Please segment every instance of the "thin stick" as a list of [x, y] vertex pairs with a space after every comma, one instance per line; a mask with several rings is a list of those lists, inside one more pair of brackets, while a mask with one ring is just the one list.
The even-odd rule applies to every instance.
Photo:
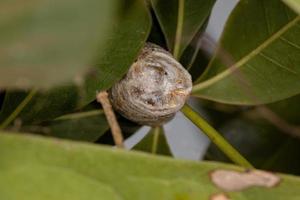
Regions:
[[232, 145], [226, 141], [226, 139], [219, 133], [205, 120], [189, 106], [185, 104], [181, 111], [182, 111], [184, 115], [190, 119], [193, 123], [201, 129], [222, 152], [235, 163], [241, 166], [248, 168], [254, 168]]
[[96, 97], [97, 101], [102, 104], [103, 109], [106, 116], [106, 118], [111, 129], [112, 135], [115, 143], [117, 147], [122, 148], [124, 148], [123, 140], [123, 136], [115, 115], [110, 102], [108, 98], [108, 93], [105, 91], [101, 91], [103, 92], [99, 92]]
[[32, 89], [24, 99], [15, 109], [0, 125], [0, 129], [5, 129], [20, 113], [24, 108], [30, 101], [34, 95], [35, 95], [37, 91], [36, 89]]

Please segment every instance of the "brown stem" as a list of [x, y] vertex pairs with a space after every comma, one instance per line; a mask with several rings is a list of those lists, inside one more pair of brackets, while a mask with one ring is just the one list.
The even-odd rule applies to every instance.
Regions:
[[123, 136], [115, 115], [110, 102], [108, 98], [108, 93], [105, 91], [101, 91], [103, 92], [99, 92], [96, 96], [97, 101], [102, 104], [103, 109], [107, 119], [109, 125], [111, 129], [112, 135], [115, 143], [117, 147], [122, 148], [124, 148], [123, 140]]

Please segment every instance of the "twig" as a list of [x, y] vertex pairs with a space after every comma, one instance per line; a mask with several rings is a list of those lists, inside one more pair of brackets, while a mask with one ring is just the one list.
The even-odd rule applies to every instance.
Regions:
[[108, 93], [105, 91], [101, 91], [103, 92], [99, 92], [96, 96], [97, 101], [102, 104], [103, 109], [107, 119], [109, 125], [111, 129], [112, 135], [115, 143], [117, 147], [122, 148], [124, 148], [123, 140], [123, 136], [115, 115], [110, 102], [108, 98]]

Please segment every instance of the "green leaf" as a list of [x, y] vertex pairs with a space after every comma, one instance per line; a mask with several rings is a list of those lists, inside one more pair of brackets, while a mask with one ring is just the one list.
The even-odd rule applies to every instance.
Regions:
[[164, 131], [162, 127], [154, 127], [156, 128], [151, 128], [151, 129], [147, 134], [133, 149], [136, 150], [147, 152], [154, 154], [167, 155], [171, 156], [172, 154], [165, 135]]
[[[41, 91], [34, 95], [17, 117], [17, 119], [21, 120], [22, 125], [37, 124], [43, 121], [53, 119], [61, 115], [65, 114], [74, 110], [78, 107], [78, 93], [76, 87], [72, 86], [65, 86], [61, 87], [55, 87], [51, 89], [45, 91]], [[24, 91], [6, 91], [3, 107], [0, 113], [0, 122], [4, 121], [17, 107], [21, 103], [28, 93]]]
[[228, 20], [223, 34], [220, 41], [220, 46], [214, 56], [205, 72], [197, 82], [193, 89], [192, 95], [221, 102], [235, 104], [258, 104], [271, 102], [283, 99], [294, 95], [300, 92], [300, 36], [300, 27], [299, 23], [300, 17], [296, 15], [278, 0], [271, 1], [265, 0], [241, 0], [233, 11]]
[[22, 127], [22, 131], [29, 132], [34, 132], [43, 134], [48, 135], [54, 137], [76, 140], [94, 142], [102, 136], [109, 128], [104, 112], [101, 110], [90, 110], [92, 111], [81, 112], [64, 115], [56, 119], [42, 124], [37, 126], [33, 126], [27, 125], [29, 126]]
[[104, 112], [101, 110], [93, 110], [89, 111], [70, 114], [62, 116], [53, 121], [47, 126], [51, 131], [51, 136], [76, 140], [89, 141], [94, 142], [104, 134], [109, 128]]
[[[166, 38], [167, 43], [169, 50], [173, 52], [175, 49], [175, 44], [177, 43], [179, 48], [178, 55], [175, 57], [180, 57], [187, 45], [191, 42], [193, 38], [203, 25], [208, 17], [215, 2], [215, 0], [171, 0], [167, 1], [159, 0], [151, 0], [155, 13], [161, 26]], [[184, 12], [179, 12], [179, 2], [183, 6], [182, 11]], [[176, 41], [176, 32], [177, 34], [177, 41]], [[180, 18], [182, 20], [180, 23]]]
[[300, 14], [300, 0], [283, 0], [284, 4], [285, 3], [296, 12], [299, 14]]
[[[99, 146], [37, 137], [28, 135], [18, 135], [11, 133], [0, 133], [0, 198], [13, 200], [22, 199], [27, 200], [43, 199], [47, 200], [54, 199], [90, 199], [104, 200], [125, 199], [131, 200], [140, 199], [146, 200], [161, 199], [171, 200], [176, 199], [208, 199], [214, 195], [223, 192], [212, 183], [210, 174], [213, 170], [222, 169], [242, 171], [243, 169], [229, 165], [210, 162], [196, 162], [176, 160], [172, 159]], [[300, 196], [299, 186], [300, 179], [292, 176], [280, 175], [282, 181], [273, 188], [253, 187], [235, 192], [225, 192], [229, 197], [236, 200], [295, 199]]]
[[155, 44], [159, 44], [162, 48], [167, 49], [167, 46], [164, 34], [162, 31], [161, 27], [155, 14], [153, 9], [150, 8], [151, 17], [152, 19], [152, 23], [151, 30], [147, 39], [147, 41]]
[[[182, 57], [183, 58], [186, 53], [192, 53], [189, 55], [193, 54], [193, 57], [187, 61], [187, 64], [185, 65], [181, 62], [188, 70], [192, 77], [193, 82], [194, 81], [198, 79], [201, 75], [204, 72], [205, 68], [209, 62], [210, 58], [209, 59], [208, 53], [201, 49], [189, 49], [189, 51], [185, 51]], [[191, 57], [186, 57], [186, 59], [189, 58]]]
[[105, 0], [101, 1], [95, 0], [82, 1], [54, 0], [35, 1], [31, 0], [25, 2], [20, 0], [15, 0], [11, 1], [1, 1], [0, 6], [0, 13], [2, 13], [0, 24], [1, 29], [0, 38], [1, 47], [0, 62], [0, 87], [11, 87], [26, 88], [34, 86], [37, 87], [47, 87], [74, 80], [76, 76], [86, 70], [88, 65], [95, 59], [97, 49], [102, 49], [106, 38], [110, 34], [109, 29], [115, 18], [117, 9], [120, 5], [120, 2], [116, 0]]
[[[143, 46], [149, 31], [150, 26], [150, 22], [147, 10], [143, 2], [139, 0], [131, 0], [126, 8], [125, 2], [119, 10], [118, 23], [112, 24], [113, 27], [111, 33], [106, 39], [105, 46], [98, 51], [99, 60], [94, 62], [96, 63], [93, 69], [80, 81], [75, 85], [57, 87], [47, 90], [39, 91], [20, 114], [18, 117], [22, 120], [23, 124], [38, 123], [42, 121], [53, 119], [82, 107], [86, 105], [95, 99], [96, 91], [104, 90], [110, 87], [125, 74], [138, 53], [139, 49]], [[7, 93], [5, 102], [3, 106], [3, 110], [0, 115], [0, 121], [4, 120], [19, 104], [26, 96], [26, 92], [16, 92], [12, 91]]]
[[95, 99], [96, 91], [106, 90], [125, 75], [128, 69], [134, 61], [140, 49], [143, 47], [151, 28], [151, 20], [147, 9], [143, 1], [139, 0], [130, 0], [125, 2], [119, 17], [119, 23], [112, 24], [112, 32], [107, 41], [104, 49], [99, 48], [98, 52], [99, 58], [95, 61], [91, 70], [85, 77], [85, 82], [82, 86], [82, 90], [85, 93], [82, 104], [86, 104]]
[[[41, 92], [47, 96], [40, 96], [41, 99], [47, 98], [47, 100], [53, 104], [63, 107], [65, 103], [72, 105], [76, 104], [76, 108], [82, 107], [95, 99], [96, 91], [104, 90], [110, 87], [125, 74], [138, 53], [140, 48], [143, 46], [150, 28], [150, 21], [148, 12], [143, 2], [138, 0], [131, 0], [130, 2], [122, 3], [119, 9], [119, 15], [115, 23], [111, 23], [112, 27], [111, 34], [106, 35], [106, 42], [102, 48], [99, 47], [97, 58], [89, 72], [79, 79], [76, 84], [78, 86], [70, 86], [67, 90], [64, 86]], [[44, 113], [61, 112], [61, 110], [50, 109], [50, 107], [38, 105], [39, 107], [44, 109], [43, 112], [38, 113]], [[64, 93], [59, 92], [55, 95], [55, 89], [64, 90]], [[68, 109], [61, 109], [65, 111], [60, 114], [65, 114]], [[25, 96], [20, 96], [19, 100], [23, 98]], [[48, 93], [52, 93], [49, 97]], [[28, 108], [33, 107], [29, 105]], [[74, 108], [73, 105], [71, 110]], [[60, 115], [55, 115], [56, 117]]]
[[191, 42], [189, 44], [184, 51], [180, 59], [180, 63], [188, 70], [192, 77], [193, 81], [197, 80], [204, 71], [210, 60], [210, 53], [209, 53], [203, 49], [203, 47], [205, 39], [205, 29], [207, 28], [209, 16], [206, 21], [195, 35]]

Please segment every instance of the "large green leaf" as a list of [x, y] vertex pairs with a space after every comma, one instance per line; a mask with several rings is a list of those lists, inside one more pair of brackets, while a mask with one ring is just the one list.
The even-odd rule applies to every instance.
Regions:
[[0, 11], [1, 15], [0, 26], [1, 31], [0, 34], [0, 87], [16, 87], [23, 88], [32, 86], [39, 87], [48, 87], [59, 83], [73, 80], [79, 74], [86, 70], [88, 65], [95, 59], [97, 49], [102, 49], [105, 40], [109, 34], [109, 29], [117, 13], [117, 8], [121, 5], [121, 1], [115, 0], [90, 0], [84, 1], [78, 0], [74, 1], [64, 0], [49, 0], [39, 1], [29, 0], [25, 2], [21, 0], [15, 0], [9, 1], [5, 0], [0, 2]]
[[[131, 200], [140, 199], [146, 200], [161, 199], [169, 200], [178, 199], [208, 199], [214, 195], [224, 192], [212, 183], [210, 174], [214, 170], [223, 169], [240, 171], [244, 169], [218, 163], [183, 161], [114, 149], [105, 147], [51, 139], [45, 139], [27, 135], [23, 136], [10, 133], [1, 133], [0, 138], [0, 199], [28, 199], [32, 200], [39, 199], [96, 199], [100, 200], [125, 199]], [[240, 200], [291, 199], [298, 199], [300, 195], [299, 187], [300, 179], [291, 176], [281, 175], [281, 183], [272, 188], [266, 188], [257, 186], [234, 192], [225, 192], [230, 199]]]
[[134, 61], [140, 49], [143, 47], [151, 28], [151, 23], [148, 11], [143, 1], [139, 0], [130, 0], [125, 3], [119, 18], [121, 22], [112, 25], [112, 33], [109, 37], [104, 49], [98, 48], [99, 58], [94, 62], [92, 70], [85, 76], [85, 83], [82, 87], [82, 91], [84, 91], [83, 103], [87, 103], [95, 99], [96, 91], [104, 90], [110, 88], [113, 84], [124, 76], [131, 65]]
[[193, 95], [221, 102], [236, 104], [257, 104], [271, 102], [289, 97], [300, 92], [300, 27], [299, 23], [300, 17], [294, 13], [279, 0], [270, 1], [266, 0], [241, 0], [236, 7], [228, 19], [224, 32], [220, 41], [220, 45], [214, 57], [211, 61], [206, 71], [197, 82], [193, 89]]
[[137, 150], [146, 152], [154, 154], [167, 155], [171, 156], [172, 154], [169, 146], [164, 132], [163, 127], [154, 127], [156, 128], [151, 128], [151, 129], [143, 139], [137, 144], [132, 148], [135, 150]]
[[[178, 42], [180, 46], [179, 47], [179, 53], [178, 58], [187, 46], [192, 40], [193, 38], [200, 29], [209, 15], [214, 4], [216, 0], [181, 0], [183, 3], [183, 20], [182, 29], [178, 32], [182, 32]], [[165, 35], [168, 47], [170, 51], [174, 51], [175, 42], [176, 38], [177, 27], [180, 29], [180, 26], [178, 27], [178, 15], [179, 0], [172, 0], [167, 1], [159, 0], [151, 0], [156, 15], [160, 24]]]

